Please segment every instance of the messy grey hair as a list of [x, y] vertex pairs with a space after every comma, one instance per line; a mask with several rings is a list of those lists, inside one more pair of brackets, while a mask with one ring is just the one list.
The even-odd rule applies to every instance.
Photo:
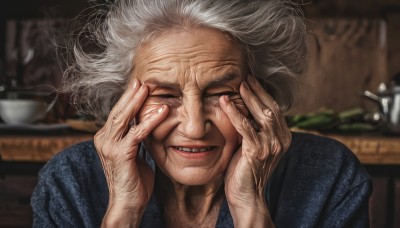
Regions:
[[302, 13], [297, 5], [287, 0], [116, 0], [113, 4], [106, 4], [106, 9], [97, 11], [80, 35], [85, 37], [85, 42], [75, 42], [72, 47], [74, 59], [66, 70], [64, 77], [64, 91], [71, 93], [73, 102], [80, 110], [93, 115], [102, 121], [106, 120], [111, 109], [125, 90], [132, 70], [136, 51], [141, 44], [170, 29], [201, 26], [215, 29], [228, 34], [236, 39], [244, 51], [252, 74], [258, 79], [265, 89], [277, 102], [283, 110], [288, 109], [293, 102], [296, 86], [297, 76], [304, 70], [306, 53], [306, 30]]

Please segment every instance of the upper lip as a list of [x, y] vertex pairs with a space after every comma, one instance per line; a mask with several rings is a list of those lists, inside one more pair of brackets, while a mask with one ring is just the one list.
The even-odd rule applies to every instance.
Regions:
[[212, 143], [204, 142], [186, 141], [187, 142], [183, 141], [179, 143], [171, 143], [170, 146], [175, 147], [192, 148], [192, 149], [201, 148], [212, 147], [216, 147], [217, 145]]

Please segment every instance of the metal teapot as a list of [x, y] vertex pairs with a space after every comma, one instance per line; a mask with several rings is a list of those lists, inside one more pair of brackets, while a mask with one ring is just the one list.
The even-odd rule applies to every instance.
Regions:
[[380, 112], [373, 116], [376, 116], [376, 120], [380, 121], [383, 125], [384, 129], [383, 130], [387, 133], [400, 134], [400, 85], [394, 84], [389, 87], [384, 83], [381, 83], [378, 88], [378, 92], [379, 93], [375, 94], [369, 91], [364, 91], [363, 94], [366, 97], [380, 105]]

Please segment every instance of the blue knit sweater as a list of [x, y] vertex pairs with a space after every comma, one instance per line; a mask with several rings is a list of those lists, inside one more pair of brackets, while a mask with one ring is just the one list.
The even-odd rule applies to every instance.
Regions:
[[[346, 147], [334, 140], [318, 136], [307, 134], [294, 133], [292, 143], [288, 151], [283, 157], [269, 182], [265, 192], [269, 210], [276, 227], [294, 228], [305, 227], [368, 227], [368, 200], [372, 189], [370, 179], [357, 159]], [[39, 180], [31, 199], [34, 215], [34, 227], [99, 227], [106, 210], [108, 202], [108, 192], [107, 185], [101, 164], [92, 140], [72, 146], [61, 152], [46, 164], [39, 174]], [[162, 207], [154, 194], [153, 195], [141, 220], [141, 227], [164, 227], [163, 222]], [[216, 227], [233, 227], [233, 223], [226, 200], [225, 200], [220, 210]]]

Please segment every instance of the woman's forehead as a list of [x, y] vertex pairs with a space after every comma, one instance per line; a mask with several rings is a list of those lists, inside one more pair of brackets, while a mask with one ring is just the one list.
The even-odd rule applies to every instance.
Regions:
[[228, 75], [231, 77], [241, 77], [245, 68], [244, 56], [241, 47], [233, 40], [228, 38], [224, 33], [212, 29], [202, 28], [191, 30], [174, 30], [157, 37], [150, 42], [145, 44], [138, 50], [135, 61], [135, 75], [139, 80], [143, 82], [151, 78], [152, 82], [156, 79], [163, 81], [171, 81], [184, 80], [179, 83], [185, 83], [184, 81], [194, 79], [204, 79], [221, 80]]
[[181, 53], [186, 53], [186, 49], [194, 49], [198, 46], [201, 46], [203, 48], [210, 48], [217, 54], [227, 55], [238, 54], [242, 52], [240, 46], [236, 40], [226, 33], [222, 32], [218, 30], [204, 27], [198, 27], [194, 28], [186, 29], [181, 29], [177, 28], [168, 30], [159, 34], [152, 39], [144, 43], [139, 47], [138, 52], [139, 56], [145, 57], [145, 53], [150, 54], [148, 53], [156, 52], [169, 48], [178, 54]]

